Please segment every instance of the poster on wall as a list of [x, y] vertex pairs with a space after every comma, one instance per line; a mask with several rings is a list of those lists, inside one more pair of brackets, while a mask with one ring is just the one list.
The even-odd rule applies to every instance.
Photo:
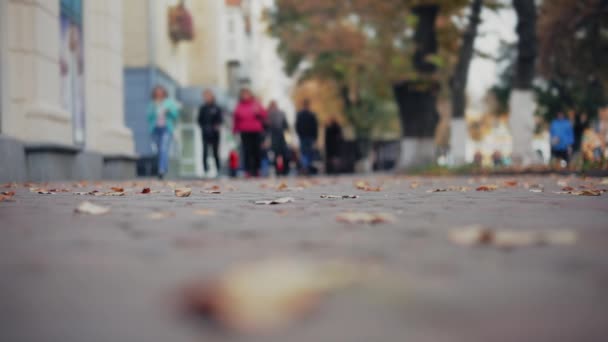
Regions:
[[75, 145], [84, 145], [85, 141], [85, 108], [84, 75], [83, 28], [82, 0], [60, 0], [60, 56], [61, 96], [63, 107], [72, 114], [73, 133], [73, 137]]

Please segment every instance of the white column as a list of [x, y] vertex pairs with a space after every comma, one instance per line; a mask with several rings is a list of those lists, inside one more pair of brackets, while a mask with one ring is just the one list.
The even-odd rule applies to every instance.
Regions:
[[435, 142], [433, 137], [417, 138], [419, 137], [404, 137], [401, 142], [401, 149], [398, 168], [402, 169], [406, 169], [419, 166], [429, 165], [435, 162]]
[[87, 149], [109, 154], [134, 155], [134, 144], [131, 130], [124, 125], [123, 65], [122, 14], [123, 8], [121, 0], [110, 0], [98, 1], [83, 1], [85, 41], [86, 105], [86, 121]]
[[463, 118], [452, 118], [450, 125], [450, 154], [451, 160], [453, 165], [462, 165], [466, 163], [466, 153], [467, 133], [466, 120]]
[[515, 163], [524, 166], [528, 166], [534, 163], [539, 162], [533, 149], [532, 145], [534, 125], [534, 114], [536, 107], [536, 103], [533, 90], [523, 90], [513, 89], [511, 93], [509, 104], [510, 110], [510, 114], [509, 121], [513, 143], [512, 158]]
[[55, 143], [69, 145], [73, 144], [71, 114], [61, 108], [60, 102], [59, 43], [60, 36], [59, 1], [48, 1], [5, 0], [7, 8], [6, 12], [8, 45], [6, 69], [8, 82], [6, 92], [7, 102], [3, 108], [8, 112], [3, 115], [3, 133], [31, 143]]

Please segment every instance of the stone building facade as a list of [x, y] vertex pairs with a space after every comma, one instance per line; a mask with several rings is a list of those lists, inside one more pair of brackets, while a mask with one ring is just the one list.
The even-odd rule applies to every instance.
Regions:
[[133, 177], [135, 156], [132, 132], [124, 124], [123, 95], [123, 0], [0, 0], [0, 76], [1, 80], [0, 115], [0, 181], [89, 179]]

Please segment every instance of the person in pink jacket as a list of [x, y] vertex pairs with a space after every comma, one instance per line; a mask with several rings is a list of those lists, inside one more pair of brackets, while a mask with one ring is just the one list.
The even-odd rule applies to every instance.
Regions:
[[262, 140], [267, 113], [263, 107], [254, 97], [251, 91], [245, 88], [240, 91], [239, 102], [234, 112], [234, 116], [233, 133], [240, 133], [244, 159], [244, 166], [249, 176], [257, 176], [260, 168], [261, 160], [261, 148]]

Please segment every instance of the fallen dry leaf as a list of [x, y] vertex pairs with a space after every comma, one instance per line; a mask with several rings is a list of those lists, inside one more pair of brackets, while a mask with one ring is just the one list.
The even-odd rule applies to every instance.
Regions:
[[126, 193], [124, 192], [106, 192], [101, 195], [105, 196], [125, 196]]
[[197, 215], [204, 216], [212, 216], [216, 214], [215, 210], [207, 209], [199, 209], [193, 212]]
[[320, 195], [320, 198], [329, 199], [355, 199], [359, 197], [360, 196], [354, 195], [327, 195], [323, 194], [325, 195]]
[[175, 196], [180, 197], [188, 197], [191, 195], [192, 191], [192, 189], [188, 188], [177, 188], [174, 190]]
[[165, 212], [157, 211], [159, 212], [154, 212], [147, 215], [147, 218], [151, 220], [160, 220], [172, 217], [175, 217], [175, 213], [171, 212]]
[[493, 233], [491, 230], [480, 225], [474, 225], [465, 227], [453, 230], [449, 232], [449, 239], [454, 243], [459, 245], [470, 246], [484, 244], [489, 244], [493, 239]]
[[203, 190], [202, 193], [211, 194], [221, 194], [221, 191], [217, 190]]
[[603, 193], [601, 192], [603, 191], [597, 190], [587, 189], [589, 190], [585, 190], [572, 192], [573, 195], [582, 196], [599, 196]]
[[449, 190], [445, 188], [437, 188], [435, 189], [430, 189], [425, 192], [429, 193], [442, 192], [446, 192]]
[[476, 191], [487, 191], [485, 192], [493, 191], [498, 189], [498, 187], [499, 186], [490, 184], [491, 185], [483, 185], [476, 188]]
[[387, 223], [396, 222], [395, 218], [392, 214], [386, 213], [379, 213], [357, 212], [345, 212], [337, 215], [336, 218], [337, 222], [353, 223], [370, 224]]
[[325, 263], [317, 263], [299, 260], [283, 259], [272, 259], [237, 266], [230, 269], [213, 280], [189, 286], [183, 291], [182, 304], [186, 312], [205, 318], [225, 329], [243, 334], [268, 334], [287, 327], [297, 320], [311, 313], [321, 302], [324, 296], [336, 290], [350, 286], [358, 279], [354, 267], [342, 267]]
[[85, 201], [80, 204], [75, 210], [76, 213], [86, 214], [97, 215], [105, 214], [109, 212], [110, 208], [97, 205], [87, 201]]
[[411, 182], [410, 184], [410, 188], [413, 189], [415, 189], [419, 187], [420, 185], [420, 183], [418, 182]]
[[15, 195], [15, 191], [8, 191], [6, 192], [2, 192], [0, 195], [0, 202], [7, 201], [12, 201], [12, 199]]
[[281, 198], [276, 199], [272, 200], [264, 200], [256, 201], [255, 204], [262, 205], [270, 205], [283, 204], [287, 203], [294, 202], [294, 198], [290, 197], [283, 197]]
[[151, 189], [148, 187], [146, 187], [142, 189], [141, 194], [147, 194], [151, 193]]
[[544, 190], [540, 188], [533, 188], [528, 190], [531, 192], [538, 193], [542, 193]]
[[288, 189], [289, 187], [286, 182], [281, 182], [280, 184], [276, 186], [276, 190], [281, 191]]
[[509, 181], [504, 181], [504, 183], [503, 184], [508, 187], [516, 187], [518, 185], [518, 181], [514, 180], [507, 180]]
[[568, 192], [575, 191], [576, 189], [570, 186], [565, 186], [567, 187], [563, 187], [562, 190], [563, 191]]
[[125, 191], [123, 187], [111, 187], [110, 189], [114, 192], [123, 192]]

